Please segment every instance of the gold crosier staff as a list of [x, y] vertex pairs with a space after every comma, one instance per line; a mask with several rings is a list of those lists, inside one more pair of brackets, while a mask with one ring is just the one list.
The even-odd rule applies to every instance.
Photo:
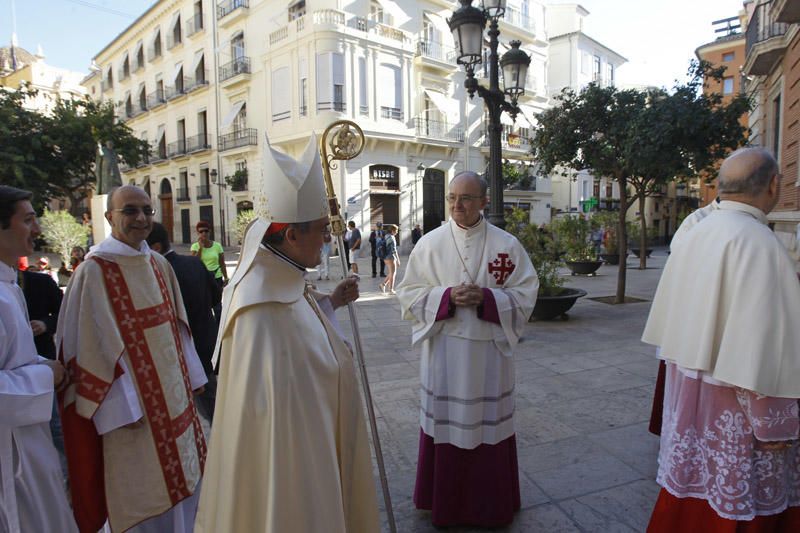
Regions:
[[[344, 245], [345, 223], [340, 212], [340, 207], [334, 189], [330, 170], [338, 168], [334, 161], [345, 161], [357, 157], [363, 149], [365, 141], [362, 129], [353, 121], [341, 120], [333, 123], [326, 128], [321, 138], [321, 151], [325, 183], [329, 206], [331, 230], [337, 241], [343, 272], [347, 272], [348, 268]], [[367, 409], [373, 445], [380, 477], [388, 523], [391, 533], [396, 533], [396, 527], [380, 441], [363, 353], [354, 304], [350, 301], [347, 305], [354, 339], [355, 353], [360, 371], [363, 394]], [[330, 145], [331, 154], [327, 153]]]

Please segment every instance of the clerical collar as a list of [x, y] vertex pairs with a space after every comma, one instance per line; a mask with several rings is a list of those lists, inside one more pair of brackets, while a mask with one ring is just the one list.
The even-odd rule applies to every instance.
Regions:
[[300, 271], [305, 274], [307, 270], [306, 268], [290, 258], [280, 251], [271, 245], [263, 243], [260, 245], [272, 252], [277, 256], [288, 263], [296, 268]]
[[719, 209], [724, 210], [740, 211], [751, 215], [763, 224], [768, 225], [768, 220], [766, 214], [760, 209], [749, 204], [730, 200], [722, 200], [719, 204]]
[[477, 228], [481, 223], [483, 220], [483, 216], [479, 214], [479, 217], [476, 223], [470, 226], [462, 226], [462, 225], [455, 222], [455, 223], [460, 229], [465, 230], [469, 230]]

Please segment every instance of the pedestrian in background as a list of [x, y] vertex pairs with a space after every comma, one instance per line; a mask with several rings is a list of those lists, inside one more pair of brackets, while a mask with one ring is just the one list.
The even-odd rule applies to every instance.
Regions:
[[[221, 290], [228, 280], [223, 247], [219, 242], [213, 241], [210, 237], [210, 231], [211, 227], [209, 223], [201, 220], [196, 225], [196, 229], [198, 233], [198, 241], [193, 243], [190, 250], [193, 256], [198, 256], [206, 266], [207, 270], [213, 274], [215, 281]], [[216, 305], [214, 309], [215, 316], [218, 323], [220, 315], [220, 305]]]
[[384, 237], [386, 253], [384, 261], [386, 264], [388, 271], [384, 282], [379, 285], [383, 293], [397, 294], [394, 289], [395, 284], [396, 272], [400, 265], [400, 261], [395, 236], [398, 231], [398, 226], [391, 224], [384, 225], [385, 233]]
[[351, 271], [356, 274], [358, 274], [358, 261], [361, 257], [362, 245], [361, 247], [362, 241], [360, 230], [356, 226], [354, 221], [350, 221], [348, 224], [349, 231], [348, 246], [349, 244], [350, 253]]
[[377, 263], [380, 262], [380, 276], [385, 278], [385, 265], [384, 258], [380, 256], [379, 251], [382, 246], [385, 251], [384, 233], [382, 230], [382, 222], [377, 222], [370, 233], [369, 240], [371, 251], [371, 265], [372, 277], [375, 278], [377, 274]]
[[153, 228], [146, 240], [151, 249], [166, 258], [175, 273], [178, 282], [194, 344], [199, 358], [208, 379], [203, 392], [196, 397], [199, 410], [209, 421], [213, 421], [213, 417], [216, 394], [216, 377], [213, 370], [212, 357], [217, 335], [218, 325], [213, 314], [213, 308], [221, 303], [222, 292], [212, 275], [196, 257], [180, 255], [173, 250], [165, 227], [161, 223], [153, 222]]

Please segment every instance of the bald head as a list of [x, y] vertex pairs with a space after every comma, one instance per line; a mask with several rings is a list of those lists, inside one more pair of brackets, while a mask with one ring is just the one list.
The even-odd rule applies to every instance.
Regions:
[[762, 148], [743, 148], [734, 152], [724, 160], [719, 171], [719, 194], [739, 194], [751, 196], [756, 196], [762, 193], [769, 185], [771, 180], [778, 172], [778, 166], [772, 155], [766, 150]]
[[473, 171], [464, 171], [459, 173], [451, 180], [447, 197], [451, 218], [462, 227], [471, 227], [480, 220], [481, 214], [487, 203], [486, 193], [487, 189], [487, 182]]
[[457, 173], [450, 183], [451, 190], [456, 183], [473, 183], [480, 188], [480, 194], [485, 197], [488, 189], [488, 184], [485, 179], [476, 173], [475, 172], [466, 170]]

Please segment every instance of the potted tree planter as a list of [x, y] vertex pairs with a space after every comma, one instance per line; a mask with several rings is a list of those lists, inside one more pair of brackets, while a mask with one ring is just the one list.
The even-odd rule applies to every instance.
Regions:
[[575, 288], [561, 288], [558, 292], [558, 294], [548, 295], [539, 294], [531, 316], [529, 320], [550, 320], [559, 317], [563, 320], [568, 320], [567, 312], [571, 309], [576, 302], [578, 298], [585, 296], [588, 293], [584, 290]]
[[536, 303], [529, 320], [550, 320], [560, 316], [562, 320], [568, 319], [567, 313], [579, 298], [587, 293], [579, 289], [563, 288], [564, 278], [557, 272], [560, 263], [553, 239], [549, 232], [528, 222], [528, 214], [519, 209], [515, 209], [506, 217], [507, 223], [506, 230], [515, 235], [527, 251], [539, 278], [539, 286]]
[[590, 276], [595, 274], [598, 269], [602, 266], [603, 262], [602, 260], [565, 260], [565, 265], [569, 268], [573, 275], [586, 275]]
[[565, 264], [571, 271], [573, 275], [593, 275], [603, 263], [598, 260], [595, 246], [591, 240], [591, 231], [589, 221], [579, 216], [567, 216], [557, 220], [552, 224], [558, 242], [565, 251], [564, 260]]

